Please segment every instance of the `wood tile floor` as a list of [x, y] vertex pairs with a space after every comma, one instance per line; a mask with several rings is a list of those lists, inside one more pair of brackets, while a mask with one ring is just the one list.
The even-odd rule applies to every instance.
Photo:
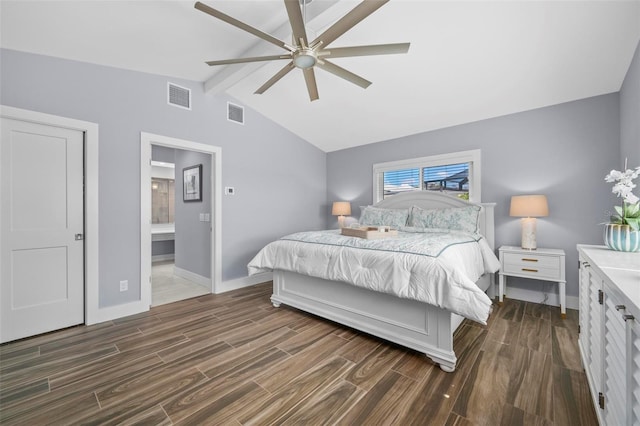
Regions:
[[227, 425], [301, 424], [390, 425], [597, 425], [577, 347], [577, 311], [568, 311], [568, 319], [560, 320], [558, 308], [510, 300], [495, 308], [487, 328], [465, 321], [456, 334], [455, 347], [459, 361], [455, 373], [444, 373], [422, 355], [290, 308], [273, 308], [269, 302], [270, 282], [220, 295], [208, 295], [153, 308], [147, 313], [87, 327], [76, 327], [0, 346], [0, 423], [4, 425], [78, 424]]

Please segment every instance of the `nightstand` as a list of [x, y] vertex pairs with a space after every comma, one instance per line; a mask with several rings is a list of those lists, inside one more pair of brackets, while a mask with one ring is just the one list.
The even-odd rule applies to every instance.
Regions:
[[560, 249], [539, 248], [536, 250], [530, 250], [512, 246], [503, 246], [499, 248], [499, 257], [501, 265], [501, 269], [499, 273], [499, 302], [502, 303], [505, 294], [506, 282], [506, 276], [518, 277], [557, 282], [559, 286], [559, 292], [561, 312], [561, 317], [566, 319], [565, 270], [565, 252]]

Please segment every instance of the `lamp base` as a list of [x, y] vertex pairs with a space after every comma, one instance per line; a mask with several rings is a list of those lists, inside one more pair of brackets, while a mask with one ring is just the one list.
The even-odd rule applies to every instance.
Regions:
[[343, 228], [344, 228], [345, 216], [343, 215], [339, 215], [338, 218], [338, 224], [340, 229]]
[[521, 248], [529, 250], [536, 250], [537, 246], [536, 237], [536, 218], [521, 218], [522, 223]]

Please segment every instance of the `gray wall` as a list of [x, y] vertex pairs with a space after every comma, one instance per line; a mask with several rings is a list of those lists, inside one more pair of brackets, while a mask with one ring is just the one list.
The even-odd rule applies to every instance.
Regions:
[[163, 240], [161, 241], [152, 241], [152, 256], [160, 255], [175, 254], [175, 240]]
[[[222, 279], [227, 280], [246, 276], [246, 264], [263, 245], [287, 233], [308, 229], [322, 229], [326, 224], [326, 154], [251, 109], [245, 109], [246, 124], [242, 126], [226, 121], [226, 97], [205, 95], [201, 83], [9, 50], [0, 49], [0, 104], [98, 123], [99, 133], [99, 303], [102, 308], [138, 300], [140, 291], [140, 131], [148, 132], [222, 147], [222, 185], [235, 187], [238, 195], [222, 197]], [[166, 105], [167, 81], [192, 89], [193, 110], [189, 111]], [[123, 279], [129, 279], [129, 292], [119, 292], [119, 282]]]
[[175, 149], [163, 146], [152, 145], [152, 160], [155, 161], [170, 163], [175, 163]]
[[[211, 155], [177, 149], [175, 153], [176, 179], [175, 234], [175, 266], [207, 278], [211, 278], [211, 222], [202, 222], [198, 219], [201, 213], [211, 213], [211, 190], [210, 186], [211, 178]], [[202, 201], [183, 201], [183, 169], [194, 166], [202, 164]]]
[[[327, 155], [327, 201], [349, 200], [354, 207], [353, 216], [359, 217], [358, 206], [372, 203], [372, 165], [376, 163], [481, 148], [482, 164], [482, 201], [496, 202], [496, 245], [520, 245], [520, 220], [509, 216], [510, 197], [517, 194], [540, 193], [547, 194], [551, 216], [538, 219], [538, 247], [564, 248], [567, 256], [567, 295], [578, 296], [577, 243], [602, 244], [602, 227], [598, 225], [606, 219], [605, 210], [611, 210], [614, 202], [610, 185], [603, 180], [609, 170], [619, 164], [620, 151], [619, 136], [620, 130], [618, 93], [601, 96], [401, 138], [355, 148], [332, 152]], [[535, 281], [510, 279], [509, 286], [543, 290]], [[328, 223], [335, 223], [335, 218], [327, 214]]]
[[[628, 167], [636, 167], [640, 166], [640, 43], [638, 43], [633, 59], [620, 91], [620, 112], [621, 134], [621, 151], [622, 163], [626, 157], [628, 160]], [[623, 166], [619, 166], [618, 171]]]

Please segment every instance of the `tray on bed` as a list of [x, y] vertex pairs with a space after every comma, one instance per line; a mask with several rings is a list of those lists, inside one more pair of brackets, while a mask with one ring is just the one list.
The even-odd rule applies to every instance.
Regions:
[[341, 234], [343, 235], [350, 236], [367, 239], [379, 239], [393, 237], [398, 235], [398, 231], [394, 229], [389, 229], [385, 232], [379, 232], [378, 227], [370, 226], [362, 226], [364, 227], [352, 228], [341, 228]]

